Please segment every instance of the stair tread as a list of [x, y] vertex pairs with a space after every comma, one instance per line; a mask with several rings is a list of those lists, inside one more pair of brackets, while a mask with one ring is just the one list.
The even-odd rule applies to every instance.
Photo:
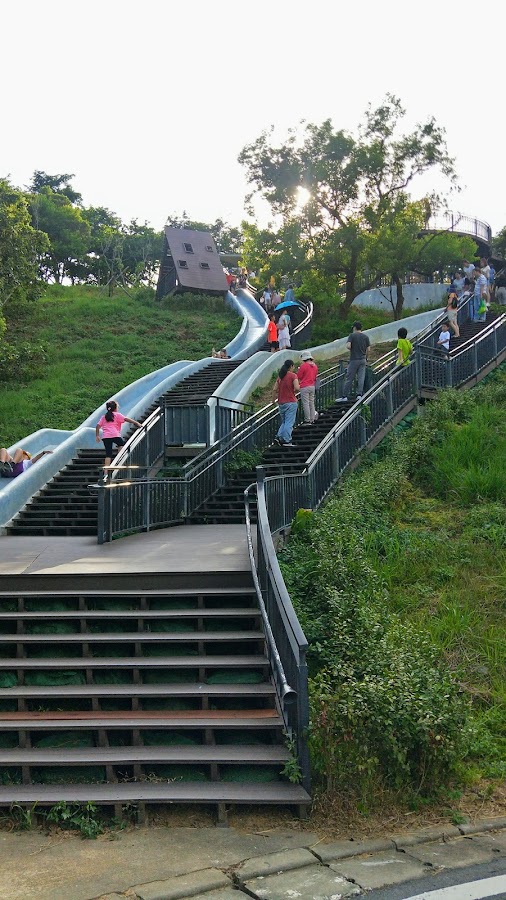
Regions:
[[193, 745], [184, 744], [180, 746], [175, 745], [140, 746], [101, 748], [16, 749], [0, 750], [0, 766], [31, 764], [80, 765], [134, 762], [160, 762], [164, 763], [177, 762], [189, 763], [200, 762], [232, 762], [236, 764], [261, 763], [285, 763], [290, 757], [289, 751], [282, 745]]
[[[253, 684], [225, 684], [221, 685], [198, 682], [177, 684], [126, 684], [94, 685], [90, 684], [53, 686], [28, 686], [24, 685], [7, 688], [0, 688], [0, 699], [6, 699], [38, 697], [67, 697], [71, 698], [124, 696], [129, 697], [144, 697], [159, 696], [168, 697], [177, 696], [212, 695], [216, 696], [231, 695], [253, 695], [272, 696], [275, 692], [273, 685], [269, 682]], [[0, 711], [0, 721], [3, 716]]]
[[186, 619], [203, 618], [250, 618], [261, 615], [259, 609], [254, 607], [242, 607], [237, 609], [209, 609], [203, 608], [163, 610], [132, 610], [124, 611], [96, 610], [89, 611], [85, 610], [75, 610], [51, 612], [46, 611], [40, 612], [0, 612], [0, 619], [10, 620], [14, 619], [21, 620], [51, 620], [84, 619], [99, 620], [104, 618], [109, 619], [177, 619], [182, 618]]
[[107, 668], [192, 668], [196, 667], [209, 668], [248, 668], [268, 665], [268, 660], [264, 655], [242, 655], [236, 656], [226, 655], [202, 656], [196, 655], [187, 656], [127, 657], [87, 657], [65, 658], [24, 658], [0, 659], [0, 670], [32, 669], [40, 669]]
[[262, 631], [253, 630], [249, 631], [234, 631], [212, 632], [199, 631], [177, 632], [147, 632], [143, 631], [131, 632], [85, 632], [66, 634], [0, 634], [0, 644], [13, 643], [85, 643], [143, 642], [184, 643], [190, 641], [217, 641], [221, 642], [263, 640], [264, 636]]
[[[158, 589], [136, 590], [99, 590], [89, 590], [65, 591], [46, 591], [42, 590], [20, 591], [18, 595], [27, 598], [39, 597], [46, 598], [95, 597], [99, 599], [108, 598], [141, 597], [149, 597], [153, 596], [163, 599], [175, 599], [181, 597], [187, 597], [231, 595], [236, 596], [244, 595], [255, 596], [255, 591], [253, 587], [225, 587], [215, 588], [211, 587], [202, 589], [184, 588], [168, 591]], [[16, 596], [12, 591], [0, 591], [0, 598], [12, 598]]]
[[41, 729], [68, 728], [97, 728], [120, 727], [134, 728], [151, 727], [162, 727], [169, 723], [173, 726], [198, 728], [209, 727], [229, 727], [237, 725], [241, 727], [256, 727], [266, 722], [270, 725], [283, 725], [283, 720], [273, 708], [247, 710], [212, 710], [208, 711], [190, 710], [174, 711], [170, 710], [152, 711], [76, 711], [24, 712], [0, 712], [0, 730], [43, 728]]
[[23, 803], [53, 804], [61, 801], [72, 802], [90, 802], [101, 803], [146, 801], [151, 802], [163, 802], [197, 803], [214, 802], [275, 804], [279, 803], [294, 804], [310, 804], [310, 796], [302, 786], [279, 781], [261, 784], [257, 783], [215, 782], [159, 782], [132, 782], [108, 784], [95, 784], [56, 786], [50, 785], [12, 785], [0, 788], [0, 804]]

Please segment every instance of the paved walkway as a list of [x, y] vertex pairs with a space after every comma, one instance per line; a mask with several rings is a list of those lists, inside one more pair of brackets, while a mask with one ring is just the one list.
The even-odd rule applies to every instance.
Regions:
[[101, 545], [92, 537], [68, 537], [0, 536], [0, 575], [41, 574], [63, 575], [94, 574], [140, 573], [187, 572], [233, 572], [249, 570], [249, 564], [245, 527], [240, 525], [194, 525], [190, 527], [182, 526], [135, 535]]
[[316, 900], [360, 894], [368, 890], [413, 880], [412, 893], [417, 893], [417, 880], [431, 874], [435, 890], [438, 886], [437, 875], [444, 870], [461, 868], [497, 860], [499, 872], [506, 872], [506, 818], [459, 826], [440, 826], [411, 833], [364, 841], [354, 839], [328, 842], [314, 833], [281, 829], [246, 833], [237, 829], [170, 827], [135, 828], [130, 831], [104, 835], [94, 842], [62, 832], [49, 835], [40, 832], [0, 833], [0, 899], [8, 900], [172, 900], [194, 897], [199, 900], [244, 900], [248, 897], [260, 900]]

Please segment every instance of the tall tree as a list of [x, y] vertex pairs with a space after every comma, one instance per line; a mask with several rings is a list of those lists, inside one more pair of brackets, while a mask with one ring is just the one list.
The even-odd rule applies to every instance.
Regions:
[[75, 177], [73, 174], [62, 174], [50, 175], [40, 170], [36, 170], [33, 175], [29, 190], [32, 193], [43, 193], [47, 187], [53, 192], [66, 196], [69, 201], [73, 204], [81, 204], [82, 200], [82, 196], [70, 185], [70, 180]]
[[5, 324], [1, 311], [9, 303], [12, 307], [26, 300], [35, 300], [40, 294], [43, 286], [38, 276], [38, 259], [40, 254], [44, 252], [47, 246], [47, 236], [32, 227], [26, 196], [11, 186], [7, 179], [0, 179], [0, 333], [4, 330]]
[[[299, 223], [299, 240], [304, 252], [307, 266], [335, 277], [336, 283], [344, 286], [345, 296], [339, 312], [345, 317], [354, 299], [362, 290], [375, 285], [379, 277], [389, 274], [389, 255], [381, 252], [390, 235], [402, 229], [409, 197], [408, 192], [416, 178], [432, 170], [441, 170], [451, 183], [455, 181], [453, 161], [448, 155], [443, 131], [431, 117], [408, 134], [400, 134], [400, 124], [405, 112], [398, 98], [388, 94], [383, 103], [374, 110], [370, 105], [356, 137], [334, 127], [329, 119], [320, 125], [306, 124], [301, 135], [293, 129], [284, 144], [276, 146], [273, 141], [273, 130], [264, 133], [254, 142], [242, 150], [238, 160], [246, 167], [248, 180], [253, 189], [246, 202], [256, 193], [267, 200], [274, 214], [281, 217], [284, 227], [295, 220]], [[441, 201], [437, 195], [431, 195], [430, 201], [433, 208]], [[369, 280], [364, 284], [363, 277], [367, 271]]]
[[109, 287], [111, 292], [120, 273], [120, 262], [122, 255], [123, 236], [121, 220], [113, 213], [105, 207], [89, 207], [83, 209], [82, 214], [90, 229], [90, 234], [85, 264], [86, 270], [84, 280]]
[[52, 279], [59, 284], [66, 276], [73, 281], [79, 278], [80, 266], [86, 255], [90, 236], [90, 227], [79, 208], [73, 205], [64, 193], [56, 193], [49, 187], [43, 187], [40, 191], [30, 196], [30, 207], [33, 223], [36, 228], [46, 233], [49, 239], [49, 247], [40, 260], [41, 273], [46, 280]]

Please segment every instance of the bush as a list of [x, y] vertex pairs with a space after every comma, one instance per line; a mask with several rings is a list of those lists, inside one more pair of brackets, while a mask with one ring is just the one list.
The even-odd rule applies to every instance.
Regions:
[[38, 377], [42, 374], [47, 358], [47, 349], [45, 345], [40, 343], [24, 342], [13, 344], [4, 342], [0, 346], [0, 381], [27, 382]]

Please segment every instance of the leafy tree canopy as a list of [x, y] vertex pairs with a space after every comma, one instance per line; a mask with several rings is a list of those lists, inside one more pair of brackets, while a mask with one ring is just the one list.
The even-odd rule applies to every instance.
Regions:
[[82, 200], [82, 196], [70, 185], [70, 180], [75, 177], [73, 174], [64, 174], [50, 175], [40, 170], [35, 170], [29, 189], [30, 193], [41, 193], [48, 187], [52, 192], [64, 195], [72, 204], [81, 204]]
[[273, 213], [280, 217], [285, 235], [298, 235], [299, 251], [292, 245], [292, 257], [297, 259], [303, 249], [305, 265], [332, 276], [345, 287], [346, 297], [340, 312], [345, 316], [353, 300], [364, 287], [364, 273], [369, 273], [369, 286], [373, 286], [379, 277], [393, 273], [399, 266], [396, 247], [402, 236], [405, 255], [412, 256], [412, 245], [423, 226], [429, 206], [432, 211], [442, 202], [436, 193], [414, 204], [408, 193], [417, 177], [434, 170], [442, 171], [451, 185], [455, 183], [454, 163], [448, 154], [443, 130], [432, 117], [407, 134], [400, 132], [400, 124], [405, 112], [398, 98], [388, 94], [383, 103], [374, 110], [370, 105], [356, 136], [334, 128], [329, 119], [319, 125], [305, 124], [301, 133], [292, 128], [284, 144], [275, 145], [272, 128], [242, 150], [238, 160], [245, 166], [252, 189], [247, 202], [256, 194], [267, 200]]
[[21, 192], [12, 187], [6, 179], [0, 179], [0, 333], [5, 329], [5, 322], [1, 314], [1, 309], [9, 303], [12, 307], [27, 300], [34, 300], [40, 294], [42, 286], [38, 277], [38, 256], [47, 249], [47, 237], [32, 226], [26, 198]]
[[64, 277], [69, 277], [73, 281], [81, 274], [82, 262], [87, 253], [90, 235], [90, 227], [79, 208], [72, 205], [66, 194], [54, 192], [48, 185], [30, 196], [30, 209], [34, 226], [47, 234], [49, 241], [49, 247], [40, 260], [41, 273], [46, 280], [53, 278], [55, 282], [60, 283]]
[[492, 248], [494, 255], [498, 257], [503, 260], [506, 260], [506, 226], [492, 239]]

